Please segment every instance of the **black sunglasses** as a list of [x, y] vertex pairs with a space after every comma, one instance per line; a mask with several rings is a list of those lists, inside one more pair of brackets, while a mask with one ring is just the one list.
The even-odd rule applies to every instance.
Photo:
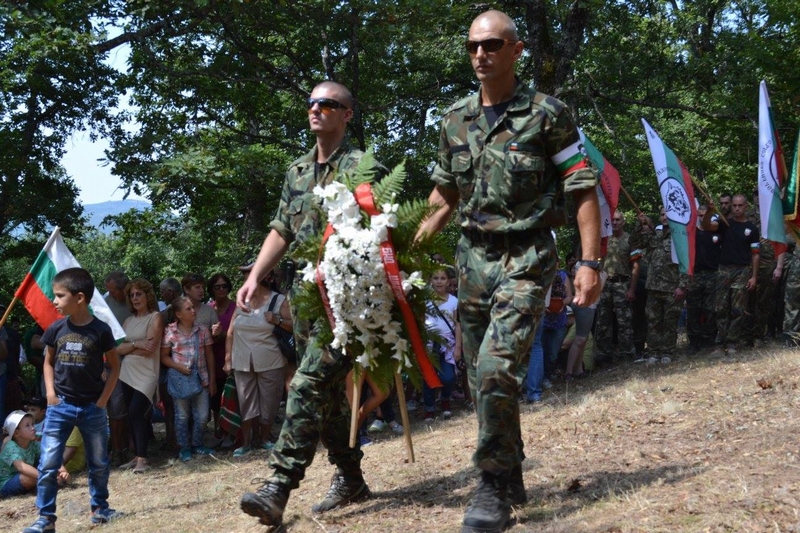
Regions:
[[213, 289], [217, 290], [221, 290], [223, 289], [227, 290], [231, 288], [230, 287], [228, 284], [222, 283], [224, 284], [217, 284], [213, 285]]
[[349, 109], [347, 106], [335, 100], [327, 98], [307, 98], [307, 109], [311, 110], [316, 103], [321, 109]]
[[473, 55], [477, 54], [479, 46], [487, 53], [493, 53], [498, 51], [504, 47], [507, 43], [515, 43], [519, 41], [496, 38], [492, 38], [480, 41], [474, 41], [468, 40], [465, 42], [468, 53]]

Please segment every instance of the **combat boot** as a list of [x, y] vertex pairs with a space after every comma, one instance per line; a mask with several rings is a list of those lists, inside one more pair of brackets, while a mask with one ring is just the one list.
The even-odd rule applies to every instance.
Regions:
[[339, 470], [332, 476], [331, 485], [324, 499], [319, 503], [312, 506], [313, 513], [323, 513], [335, 509], [348, 503], [354, 503], [369, 498], [371, 494], [361, 474], [346, 474]]
[[516, 465], [509, 473], [507, 490], [509, 503], [519, 506], [524, 505], [527, 501], [527, 496], [522, 475], [521, 465]]
[[268, 481], [253, 493], [245, 493], [242, 497], [240, 503], [240, 508], [247, 514], [259, 518], [261, 524], [269, 526], [279, 526], [282, 522], [282, 518], [289, 495], [290, 489], [282, 484]]
[[483, 471], [472, 500], [465, 513], [463, 521], [462, 533], [500, 533], [507, 527], [510, 517], [510, 507], [507, 500], [508, 478], [508, 473], [497, 475]]

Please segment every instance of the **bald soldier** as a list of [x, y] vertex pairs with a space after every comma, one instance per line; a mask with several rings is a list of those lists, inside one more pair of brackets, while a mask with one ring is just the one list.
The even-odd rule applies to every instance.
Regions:
[[444, 113], [437, 162], [431, 179], [436, 183], [428, 202], [438, 208], [421, 226], [419, 234], [440, 232], [457, 208], [461, 236], [457, 250], [459, 314], [462, 320], [463, 351], [479, 424], [478, 439], [473, 461], [480, 471], [480, 480], [463, 520], [463, 532], [500, 532], [508, 525], [511, 504], [523, 504], [526, 499], [521, 467], [524, 456], [520, 428], [518, 400], [528, 363], [534, 332], [543, 315], [545, 294], [554, 277], [558, 258], [550, 227], [565, 221], [557, 203], [564, 191], [574, 195], [583, 253], [575, 278], [575, 304], [583, 306], [596, 302], [599, 292], [600, 223], [595, 171], [583, 156], [578, 131], [566, 104], [523, 85], [515, 76], [514, 67], [524, 50], [514, 23], [506, 14], [492, 10], [477, 16], [470, 28], [466, 48], [480, 86], [479, 92], [455, 103]]
[[[341, 352], [320, 347], [309, 336], [310, 326], [294, 319], [294, 332], [297, 342], [299, 367], [288, 392], [285, 421], [269, 459], [271, 473], [265, 483], [254, 492], [242, 495], [240, 506], [245, 513], [259, 518], [261, 524], [280, 527], [290, 491], [298, 487], [315, 455], [319, 441], [328, 449], [328, 460], [337, 467], [325, 499], [311, 507], [313, 512], [320, 513], [369, 497], [370, 493], [361, 471], [362, 452], [357, 442], [354, 449], [348, 446], [350, 410], [345, 394], [345, 378], [352, 367], [352, 361]], [[332, 182], [337, 172], [354, 171], [364, 154], [348, 145], [345, 139], [346, 125], [353, 116], [354, 98], [348, 89], [339, 83], [327, 81], [316, 86], [307, 101], [309, 128], [316, 137], [316, 144], [311, 151], [291, 164], [287, 173], [277, 213], [247, 280], [237, 294], [237, 305], [243, 312], [250, 312], [250, 299], [257, 286], [278, 263], [285, 253], [321, 231], [319, 203], [312, 191], [317, 184], [323, 186]], [[373, 169], [378, 177], [385, 175], [386, 169], [377, 163]], [[276, 315], [275, 326], [281, 328], [282, 322]]]

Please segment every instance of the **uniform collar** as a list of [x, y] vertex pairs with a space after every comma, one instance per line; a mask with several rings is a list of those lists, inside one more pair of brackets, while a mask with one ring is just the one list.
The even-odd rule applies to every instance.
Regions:
[[[519, 78], [515, 76], [516, 84], [515, 91], [512, 97], [506, 112], [515, 112], [529, 109], [531, 105], [531, 91]], [[466, 106], [467, 113], [466, 118], [474, 119], [482, 113], [481, 96], [481, 89], [468, 99]]]

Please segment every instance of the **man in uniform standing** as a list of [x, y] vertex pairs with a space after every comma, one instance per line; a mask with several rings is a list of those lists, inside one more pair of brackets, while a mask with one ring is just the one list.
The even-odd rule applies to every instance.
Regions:
[[[319, 513], [369, 497], [370, 492], [363, 478], [360, 464], [363, 454], [358, 444], [352, 449], [348, 447], [350, 410], [345, 394], [345, 378], [352, 366], [352, 361], [340, 352], [321, 348], [308, 338], [308, 331], [297, 331], [304, 326], [295, 321], [299, 367], [291, 384], [287, 400], [285, 421], [269, 460], [272, 474], [263, 486], [253, 493], [245, 493], [241, 500], [241, 508], [247, 514], [258, 517], [263, 525], [280, 526], [290, 490], [296, 488], [314, 458], [319, 441], [327, 447], [329, 460], [337, 469], [325, 499], [311, 508]], [[277, 213], [248, 278], [237, 294], [237, 304], [243, 311], [249, 311], [249, 300], [259, 282], [274, 268], [285, 254], [322, 229], [317, 208], [319, 204], [312, 191], [316, 185], [324, 186], [332, 182], [335, 174], [354, 170], [363, 156], [363, 152], [350, 148], [345, 141], [346, 125], [352, 118], [355, 101], [349, 90], [341, 84], [328, 81], [315, 86], [307, 103], [310, 129], [316, 136], [316, 145], [309, 153], [292, 163], [287, 172]], [[373, 171], [380, 176], [385, 175], [386, 169], [376, 163]]]
[[558, 221], [556, 206], [562, 190], [574, 194], [583, 255], [575, 279], [575, 305], [584, 306], [596, 301], [599, 291], [599, 207], [595, 190], [596, 174], [582, 154], [579, 134], [566, 104], [523, 85], [515, 76], [514, 66], [524, 50], [513, 21], [504, 13], [492, 9], [473, 20], [466, 45], [481, 91], [450, 106], [443, 119], [437, 163], [431, 178], [436, 184], [428, 201], [439, 208], [421, 225], [418, 235], [440, 231], [457, 207], [462, 234], [457, 250], [459, 278], [459, 314], [461, 318], [463, 349], [479, 422], [478, 440], [473, 460], [482, 475], [463, 521], [463, 532], [502, 532], [510, 518], [510, 503], [525, 502], [521, 465], [524, 456], [519, 421], [519, 399], [535, 329], [543, 315], [545, 294], [555, 275], [557, 255], [550, 227]]
[[663, 206], [660, 210], [660, 225], [654, 226], [651, 220], [643, 213], [639, 215], [642, 233], [648, 241], [646, 254], [649, 262], [649, 270], [646, 287], [648, 294], [646, 311], [648, 328], [647, 333], [648, 356], [668, 362], [668, 357], [674, 355], [677, 342], [677, 329], [683, 301], [686, 295], [686, 288], [689, 282], [689, 276], [680, 273], [678, 265], [672, 262], [672, 237], [665, 210]]
[[695, 246], [695, 262], [693, 275], [689, 284], [686, 303], [687, 311], [687, 335], [692, 353], [713, 346], [716, 337], [715, 302], [715, 294], [720, 251], [720, 236], [715, 232], [702, 230], [702, 220], [708, 210], [707, 205], [700, 205], [697, 211], [698, 216]]
[[598, 351], [597, 357], [598, 361], [609, 361], [614, 355], [613, 338], [614, 326], [616, 322], [618, 356], [631, 358], [634, 354], [631, 304], [634, 300], [639, 274], [641, 251], [632, 245], [629, 234], [624, 230], [625, 218], [621, 211], [617, 210], [612, 217], [612, 234], [608, 239], [607, 252], [602, 266], [608, 277], [603, 287], [597, 311], [598, 317], [595, 333], [595, 340]]
[[748, 302], [756, 288], [759, 262], [759, 233], [757, 227], [747, 219], [746, 212], [747, 203], [744, 195], [736, 194], [732, 199], [731, 217], [727, 217], [728, 225], [712, 217], [711, 205], [703, 218], [703, 229], [707, 231], [717, 231], [722, 239], [717, 281], [715, 310], [717, 322], [717, 347], [712, 356], [724, 356], [727, 342], [727, 355], [735, 355], [738, 344], [749, 340], [741, 337], [749, 330], [747, 312]]

